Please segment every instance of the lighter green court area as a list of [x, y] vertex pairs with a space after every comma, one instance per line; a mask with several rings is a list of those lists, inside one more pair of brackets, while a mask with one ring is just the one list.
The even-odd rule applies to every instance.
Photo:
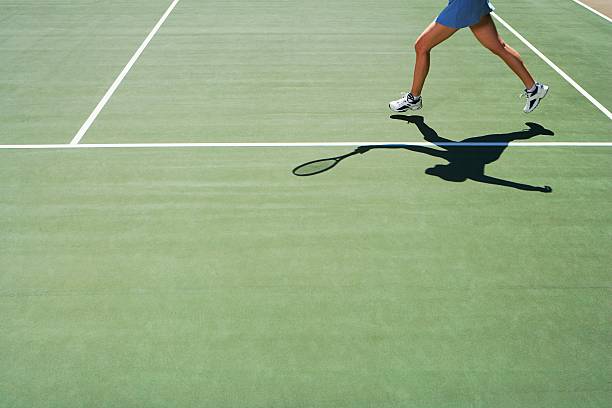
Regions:
[[[310, 177], [295, 177], [290, 170], [303, 162], [350, 153], [351, 147], [184, 147], [89, 149], [0, 149], [0, 407], [258, 407], [598, 408], [611, 406], [610, 266], [612, 262], [612, 147], [508, 146], [486, 169], [487, 175], [525, 186], [552, 186], [550, 194], [473, 181], [449, 182], [424, 172], [445, 159], [403, 149], [379, 149], [348, 158], [328, 172]], [[443, 0], [238, 1], [180, 0], [84, 136], [81, 143], [235, 143], [422, 142], [423, 136], [414, 123], [392, 119], [386, 103], [409, 86], [415, 38], [445, 4]], [[172, 1], [0, 0], [0, 145], [68, 144]], [[465, 29], [435, 50], [420, 115], [439, 136], [452, 140], [519, 132], [533, 121], [555, 133], [530, 137], [526, 142], [612, 142], [612, 121], [500, 24], [499, 33], [520, 52], [538, 80], [551, 85], [551, 93], [532, 115], [522, 114], [521, 83]], [[612, 108], [612, 24], [569, 0], [495, 0], [498, 14], [608, 109]]]

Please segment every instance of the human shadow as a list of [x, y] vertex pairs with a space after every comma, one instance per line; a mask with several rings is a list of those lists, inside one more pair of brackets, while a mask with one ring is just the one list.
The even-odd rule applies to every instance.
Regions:
[[416, 125], [426, 141], [434, 144], [443, 150], [426, 146], [403, 144], [361, 146], [356, 150], [360, 153], [365, 153], [374, 149], [404, 149], [417, 152], [444, 159], [449, 164], [438, 164], [425, 170], [426, 174], [436, 176], [444, 180], [454, 182], [463, 182], [469, 179], [478, 182], [508, 187], [527, 191], [552, 192], [551, 186], [534, 186], [493, 177], [485, 174], [485, 166], [499, 159], [510, 142], [520, 140], [526, 140], [539, 135], [553, 136], [554, 132], [536, 123], [526, 122], [528, 128], [520, 131], [500, 134], [492, 134], [468, 138], [461, 141], [454, 141], [440, 137], [436, 131], [426, 124], [422, 116], [392, 115], [392, 119], [405, 121]]

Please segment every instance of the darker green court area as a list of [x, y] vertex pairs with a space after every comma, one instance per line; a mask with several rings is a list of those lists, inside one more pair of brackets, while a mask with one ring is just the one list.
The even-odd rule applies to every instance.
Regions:
[[[608, 407], [612, 399], [610, 357], [611, 177], [612, 147], [506, 146], [505, 142], [605, 142], [612, 136], [612, 122], [501, 26], [500, 34], [524, 55], [527, 64], [553, 89], [540, 108], [528, 117], [521, 112], [520, 83], [465, 31], [436, 50], [420, 119], [406, 115], [392, 119], [386, 103], [407, 86], [412, 61], [411, 42], [445, 2], [394, 1], [229, 2], [181, 0], [84, 138], [83, 143], [224, 142], [390, 142], [345, 158], [329, 170], [299, 178], [291, 171], [303, 163], [350, 154], [355, 147], [108, 148], [99, 149], [0, 150], [0, 407], [428, 407], [560, 407]], [[68, 143], [170, 2], [0, 1], [0, 59], [11, 64], [0, 64], [0, 144]], [[597, 80], [610, 71], [610, 61], [589, 47], [609, 47], [611, 25], [571, 3], [497, 0], [497, 12], [609, 108], [610, 84]], [[494, 141], [500, 145], [486, 147], [400, 146], [401, 142]], [[562, 34], [546, 26], [570, 29], [574, 47], [563, 47]], [[530, 9], [549, 14], [546, 23], [534, 29]], [[429, 169], [445, 166], [445, 178]]]

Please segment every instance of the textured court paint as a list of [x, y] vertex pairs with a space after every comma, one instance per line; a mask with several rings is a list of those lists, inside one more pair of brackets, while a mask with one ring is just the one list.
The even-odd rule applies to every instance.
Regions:
[[136, 0], [127, 2], [116, 0], [95, 1], [83, 0], [60, 1], [56, 0], [26, 0], [18, 1], [0, 0], [0, 143], [67, 143], [74, 134], [142, 40], [168, 3], [164, 0]]
[[327, 174], [299, 179], [289, 173], [296, 164], [347, 150], [325, 148], [298, 150], [177, 150], [29, 151], [22, 154], [0, 153], [1, 203], [0, 309], [3, 315], [0, 342], [0, 405], [10, 407], [146, 406], [151, 407], [433, 407], [607, 407], [610, 399], [609, 337], [610, 193], [611, 154], [603, 149], [558, 150], [510, 149], [487, 172], [513, 181], [554, 187], [551, 195], [471, 183], [448, 183], [424, 174], [423, 169], [442, 161], [410, 152], [377, 151], [349, 159]]
[[583, 96], [605, 115], [608, 119], [612, 120], [612, 113], [589, 93], [564, 71], [560, 69], [558, 65], [554, 63], [532, 44], [527, 39], [503, 19], [495, 13], [491, 13], [493, 17], [507, 29], [517, 38], [539, 57], [557, 73], [571, 85]]
[[[612, 70], [612, 40], [612, 24], [568, 0], [561, 1], [505, 0], [496, 1], [497, 13], [510, 23], [515, 29], [524, 35], [541, 51], [553, 61], [557, 61], [561, 67], [566, 72], [606, 107], [612, 108], [612, 93], [610, 77]], [[547, 81], [549, 76], [548, 72], [536, 69], [536, 77], [542, 81]], [[564, 111], [573, 118], [581, 114], [571, 107]], [[575, 96], [568, 99], [573, 104], [577, 103]], [[531, 59], [526, 61], [531, 67]]]
[[[348, 152], [342, 147], [294, 149], [88, 149], [0, 151], [0, 407], [311, 407], [542, 408], [608, 407], [610, 402], [609, 301], [612, 224], [610, 209], [612, 156], [608, 148], [510, 148], [486, 170], [489, 175], [536, 186], [551, 185], [552, 195], [468, 182], [450, 183], [424, 174], [425, 169], [444, 161], [410, 152], [375, 151], [345, 160], [332, 171], [315, 177], [294, 177], [289, 171], [300, 163]], [[182, 0], [87, 135], [88, 142], [221, 141], [424, 140], [414, 126], [388, 119], [386, 102], [406, 86], [412, 60], [411, 44], [421, 28], [431, 21], [441, 4], [419, 1], [259, 1], [255, 2]], [[2, 143], [66, 143], [154, 23], [167, 2], [1, 1], [2, 13], [0, 52], [13, 56], [0, 77], [33, 81], [32, 90], [13, 84], [11, 96], [27, 116], [2, 116]], [[443, 136], [454, 139], [521, 130], [528, 119], [555, 130], [556, 137], [534, 137], [533, 141], [610, 141], [610, 122], [519, 43], [515, 44], [536, 73], [548, 75], [554, 92], [534, 115], [522, 115], [517, 81], [465, 31], [435, 51], [424, 114], [428, 123]], [[607, 32], [594, 25], [602, 20], [569, 2], [497, 0], [498, 11], [541, 49], [602, 101], [610, 94], [609, 81], [603, 81], [606, 62], [590, 47], [606, 47]], [[534, 24], [533, 12], [549, 14], [558, 31]], [[58, 31], [30, 38], [23, 34], [52, 21]], [[17, 50], [44, 37], [45, 53]], [[88, 33], [102, 43], [85, 53]], [[474, 111], [476, 95], [484, 108]]]
[[[311, 2], [253, 3], [248, 5], [235, 1], [224, 2], [225, 7], [218, 7], [218, 3], [184, 2], [173, 14], [89, 132], [87, 143], [158, 142], [249, 142], [265, 135], [266, 141], [338, 141], [397, 140], [418, 141], [422, 136], [412, 128], [399, 127], [389, 117], [388, 101], [409, 86], [413, 61], [412, 42], [439, 10], [435, 2], [338, 2], [315, 1]], [[432, 53], [433, 65], [424, 94], [424, 109], [420, 111], [443, 136], [456, 139], [521, 128], [526, 121], [538, 122], [554, 130], [556, 141], [610, 141], [612, 123], [509, 32], [500, 26], [500, 31], [523, 55], [537, 77], [551, 86], [550, 94], [536, 111], [528, 115], [523, 114], [522, 84], [499, 59], [480, 46], [468, 30], [464, 30]], [[531, 19], [501, 2], [499, 10], [513, 24], [521, 18], [521, 31], [529, 38], [541, 41], [558, 34], [525, 28], [522, 22]], [[552, 16], [550, 24], [559, 26], [576, 14], [569, 11]], [[595, 84], [588, 80], [588, 91], [611, 88], [608, 80]], [[597, 31], [593, 43], [608, 47], [606, 33]], [[602, 63], [598, 55], [591, 55], [595, 71]], [[570, 58], [566, 69], [572, 76], [576, 68]], [[554, 60], [566, 63], [566, 57], [556, 54]], [[587, 72], [589, 65], [582, 63], [579, 72]], [[577, 25], [586, 29], [591, 25], [577, 21]], [[597, 93], [602, 103], [610, 99]], [[575, 42], [582, 44], [584, 33]]]
[[99, 114], [110, 99], [123, 80], [137, 61], [140, 56], [144, 51], [150, 42], [157, 33], [165, 21], [176, 6], [180, 0], [174, 0], [169, 6], [156, 24], [147, 36], [123, 69], [97, 105], [73, 138], [69, 144], [78, 144], [80, 142]]
[[612, 18], [609, 17], [609, 15], [612, 15], [612, 4], [607, 0], [602, 1], [600, 0], [587, 0], [583, 2], [578, 0], [571, 0], [583, 7], [601, 17], [607, 21], [612, 23]]
[[268, 143], [264, 142], [244, 143], [144, 143], [122, 144], [49, 144], [27, 145], [0, 145], [0, 150], [52, 150], [75, 149], [123, 149], [156, 148], [164, 149], [175, 148], [255, 148], [268, 147], [285, 148], [308, 147], [357, 147], [366, 145], [371, 146], [387, 146], [394, 145], [440, 147], [448, 146], [481, 147], [503, 147], [507, 146], [520, 147], [612, 147], [612, 142], [513, 142], [509, 143], [497, 142], [447, 142], [441, 143], [419, 142], [376, 142], [366, 141], [364, 142], [318, 142]]

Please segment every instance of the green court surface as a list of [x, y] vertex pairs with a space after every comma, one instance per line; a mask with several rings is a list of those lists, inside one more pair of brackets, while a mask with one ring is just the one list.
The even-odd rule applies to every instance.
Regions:
[[[112, 148], [13, 149], [10, 145], [68, 144], [172, 1], [0, 0], [0, 387], [0, 407], [518, 407], [609, 407], [612, 401], [610, 347], [610, 266], [612, 262], [612, 145], [612, 121], [499, 23], [500, 34], [520, 52], [539, 80], [551, 85], [551, 93], [534, 114], [523, 115], [519, 81], [465, 29], [435, 51], [420, 116], [439, 136], [453, 140], [520, 132], [531, 121], [555, 132], [520, 141], [538, 146], [509, 146], [485, 169], [488, 175], [513, 183], [450, 182], [423, 172], [445, 160], [408, 149], [379, 149], [348, 158], [327, 173], [297, 178], [290, 171], [302, 162], [349, 153], [355, 146], [323, 146], [332, 142], [423, 142], [416, 124], [390, 118], [387, 103], [410, 84], [413, 41], [446, 1], [388, 0], [320, 1], [230, 1], [180, 0], [80, 142], [86, 144], [120, 144]], [[497, 0], [497, 13], [609, 110], [612, 106], [612, 24], [569, 0]], [[124, 143], [298, 143], [318, 146], [126, 147]], [[467, 151], [474, 161], [493, 150], [479, 147]], [[524, 189], [546, 185], [554, 190], [549, 194]]]

